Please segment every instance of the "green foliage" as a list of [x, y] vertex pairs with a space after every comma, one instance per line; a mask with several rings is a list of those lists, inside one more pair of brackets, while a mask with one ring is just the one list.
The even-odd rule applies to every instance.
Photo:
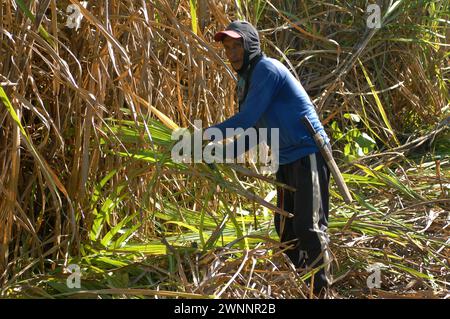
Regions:
[[197, 0], [189, 0], [190, 7], [191, 21], [192, 29], [195, 34], [199, 33], [198, 32], [198, 28], [197, 9]]
[[356, 125], [361, 122], [360, 117], [356, 114], [350, 113], [346, 113], [343, 118], [349, 119], [352, 125], [346, 126], [344, 130], [341, 130], [337, 121], [333, 121], [331, 125], [330, 124], [333, 139], [332, 143], [338, 143], [338, 145], [343, 145], [343, 150], [346, 161], [351, 161], [360, 157], [367, 155], [371, 152], [376, 148], [376, 143], [374, 139], [370, 137], [367, 133], [361, 131]]

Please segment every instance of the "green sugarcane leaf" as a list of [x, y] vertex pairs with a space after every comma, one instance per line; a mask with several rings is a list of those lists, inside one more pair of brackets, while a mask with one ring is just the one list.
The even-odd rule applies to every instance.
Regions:
[[198, 34], [198, 28], [197, 9], [197, 0], [190, 0], [190, 9], [191, 19], [192, 29], [195, 34]]

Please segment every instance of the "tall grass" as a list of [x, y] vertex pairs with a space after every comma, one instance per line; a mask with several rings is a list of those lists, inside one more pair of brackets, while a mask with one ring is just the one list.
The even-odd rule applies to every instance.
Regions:
[[[302, 282], [312, 271], [296, 272], [281, 253], [271, 220], [276, 210], [272, 177], [258, 175], [258, 168], [220, 165], [214, 170], [204, 164], [177, 164], [170, 160], [171, 131], [175, 126], [191, 127], [194, 120], [201, 119], [206, 126], [231, 116], [235, 112], [234, 77], [212, 35], [236, 17], [245, 18], [259, 27], [265, 53], [280, 59], [294, 72], [311, 95], [329, 134], [335, 137], [333, 148], [357, 203], [345, 206], [332, 185], [330, 229], [336, 282], [330, 297], [443, 296], [448, 288], [448, 186], [449, 182], [448, 139], [449, 94], [448, 90], [449, 4], [443, 1], [385, 1], [382, 10], [384, 22], [382, 29], [366, 29], [365, 1], [218, 1], [114, 0], [90, 2], [85, 10], [77, 1], [4, 1], [0, 5], [0, 146], [0, 279], [2, 296], [65, 297], [80, 295], [111, 297], [248, 297], [305, 298], [311, 296]], [[366, 267], [378, 263], [383, 265], [383, 288], [369, 291], [365, 281], [369, 273]], [[67, 288], [65, 266], [74, 263], [81, 265], [83, 277], [81, 290]], [[65, 27], [67, 5], [77, 5], [84, 17], [78, 30]]]

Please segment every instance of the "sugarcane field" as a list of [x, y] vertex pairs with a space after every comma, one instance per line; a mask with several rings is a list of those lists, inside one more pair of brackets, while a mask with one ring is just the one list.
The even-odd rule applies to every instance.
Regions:
[[[0, 6], [0, 299], [114, 299], [177, 300], [168, 318], [207, 317], [214, 310], [228, 313], [281, 315], [280, 309], [262, 300], [325, 299], [450, 299], [450, 1], [437, 0], [87, 0], [2, 0]], [[188, 303], [192, 300], [246, 300], [258, 303], [221, 305], [222, 309]]]

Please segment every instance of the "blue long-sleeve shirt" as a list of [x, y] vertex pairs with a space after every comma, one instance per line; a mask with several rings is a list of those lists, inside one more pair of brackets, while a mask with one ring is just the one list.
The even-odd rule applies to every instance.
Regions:
[[224, 138], [228, 138], [226, 128], [234, 129], [241, 128], [245, 130], [251, 127], [268, 129], [269, 134], [267, 144], [271, 146], [270, 128], [279, 128], [279, 164], [282, 165], [290, 163], [302, 157], [319, 151], [313, 139], [300, 120], [306, 115], [311, 122], [316, 131], [320, 133], [327, 142], [329, 141], [312, 103], [304, 88], [282, 63], [275, 59], [263, 57], [256, 65], [253, 71], [248, 92], [239, 112], [227, 120], [211, 127], [220, 129]]

